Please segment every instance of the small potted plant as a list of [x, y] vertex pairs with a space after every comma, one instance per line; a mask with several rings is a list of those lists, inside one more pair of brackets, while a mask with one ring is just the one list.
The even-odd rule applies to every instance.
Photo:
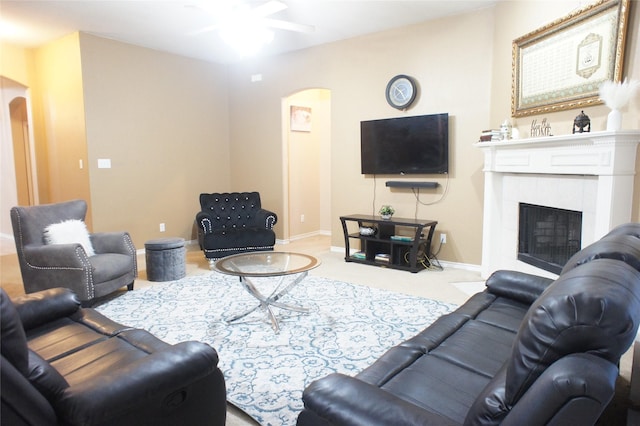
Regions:
[[391, 218], [395, 211], [393, 207], [389, 205], [384, 205], [380, 208], [379, 213], [383, 219], [387, 220]]

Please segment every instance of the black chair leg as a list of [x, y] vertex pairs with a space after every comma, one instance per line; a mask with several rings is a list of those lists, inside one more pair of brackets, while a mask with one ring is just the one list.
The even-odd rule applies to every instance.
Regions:
[[127, 284], [127, 289], [128, 291], [132, 291], [134, 288], [134, 282], [130, 283], [128, 286]]

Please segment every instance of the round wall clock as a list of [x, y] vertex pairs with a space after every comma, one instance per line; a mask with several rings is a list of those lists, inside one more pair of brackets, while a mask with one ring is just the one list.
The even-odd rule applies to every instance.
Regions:
[[415, 81], [410, 77], [406, 75], [397, 75], [390, 80], [386, 88], [386, 100], [392, 107], [403, 110], [409, 107], [415, 100], [417, 92]]

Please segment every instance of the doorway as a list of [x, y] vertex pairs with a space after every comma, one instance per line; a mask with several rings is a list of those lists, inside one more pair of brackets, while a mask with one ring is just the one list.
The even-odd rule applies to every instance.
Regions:
[[0, 247], [3, 253], [14, 251], [13, 233], [9, 213], [10, 208], [16, 205], [33, 205], [38, 203], [37, 175], [33, 137], [31, 130], [31, 109], [28, 88], [10, 79], [0, 76], [0, 96], [2, 107], [0, 115], [0, 129], [1, 135], [0, 160], [1, 164], [0, 171], [0, 209], [7, 214], [0, 215]]
[[31, 157], [31, 151], [26, 97], [16, 97], [9, 103], [12, 141], [13, 145], [13, 153], [17, 194], [17, 205], [26, 206], [34, 205], [35, 201], [35, 195], [33, 189], [33, 177]]
[[283, 100], [283, 168], [284, 204], [285, 219], [283, 223], [285, 240], [294, 240], [316, 235], [330, 235], [331, 223], [331, 180], [330, 165], [331, 143], [331, 112], [330, 108], [331, 92], [327, 89], [307, 89], [295, 93]]

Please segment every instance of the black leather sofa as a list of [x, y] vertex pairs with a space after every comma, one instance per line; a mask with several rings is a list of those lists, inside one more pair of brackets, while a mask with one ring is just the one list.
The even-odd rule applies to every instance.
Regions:
[[486, 282], [486, 290], [473, 296], [455, 311], [440, 318], [416, 336], [390, 349], [374, 363], [354, 377], [336, 373], [312, 382], [303, 393], [304, 409], [297, 419], [300, 425], [593, 425], [613, 397], [620, 357], [634, 341], [640, 320], [640, 224], [627, 224], [614, 229], [611, 233], [572, 256], [556, 281], [513, 271], [497, 271]]
[[9, 426], [84, 425], [224, 425], [226, 414], [226, 393], [224, 377], [217, 366], [218, 356], [215, 350], [206, 344], [192, 341], [169, 345], [145, 331], [118, 324], [92, 309], [82, 309], [76, 295], [70, 289], [56, 288], [33, 293], [12, 300], [0, 289], [1, 353], [1, 407], [0, 416], [1, 424]]

